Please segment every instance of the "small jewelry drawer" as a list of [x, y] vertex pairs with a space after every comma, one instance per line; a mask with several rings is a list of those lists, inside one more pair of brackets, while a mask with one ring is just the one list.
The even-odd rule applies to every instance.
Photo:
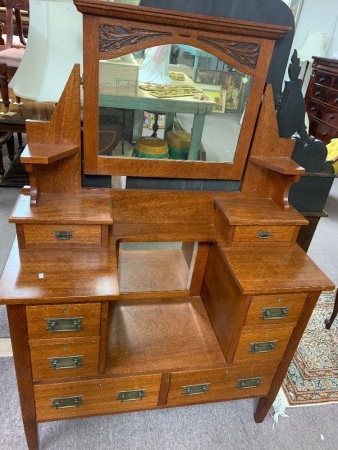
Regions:
[[88, 303], [86, 304], [66, 304], [54, 305], [32, 306], [27, 306], [26, 310], [28, 325], [29, 340], [62, 338], [86, 336], [100, 336], [100, 325], [101, 303]]
[[257, 226], [237, 226], [234, 233], [233, 239], [233, 243], [235, 244], [247, 242], [274, 242], [287, 243], [292, 241], [296, 231], [296, 226], [263, 226], [265, 227]]
[[310, 96], [313, 99], [320, 101], [324, 103], [327, 103], [329, 98], [329, 94], [330, 92], [328, 88], [322, 87], [317, 85], [313, 85]]
[[306, 300], [308, 294], [302, 293], [295, 294], [262, 295], [253, 296], [251, 302], [245, 323], [245, 326], [266, 325], [275, 324], [291, 323], [295, 324]]
[[23, 228], [24, 232], [24, 246], [37, 245], [43, 246], [52, 245], [63, 246], [67, 245], [96, 246], [101, 246], [102, 234], [101, 225], [65, 225], [61, 224], [49, 225], [41, 225], [25, 224]]
[[49, 379], [81, 376], [86, 375], [98, 375], [99, 349], [99, 337], [94, 337], [70, 342], [66, 339], [59, 339], [57, 343], [53, 341], [46, 341], [48, 344], [44, 344], [39, 341], [31, 342], [30, 349], [33, 375], [33, 379], [37, 380], [42, 379]]
[[323, 140], [324, 143], [329, 143], [331, 139], [336, 138], [338, 135], [338, 130], [337, 130], [328, 124], [319, 121], [312, 118], [310, 118], [309, 127], [309, 134], [315, 136], [319, 139]]
[[314, 82], [317, 84], [320, 84], [321, 86], [328, 87], [332, 84], [331, 83], [333, 77], [330, 75], [323, 73], [320, 72], [315, 74], [315, 78]]
[[310, 116], [326, 122], [328, 125], [338, 127], [338, 109], [333, 108], [329, 106], [320, 104], [315, 102], [309, 101], [307, 104], [307, 111]]
[[40, 384], [34, 386], [37, 421], [48, 420], [108, 414], [131, 411], [153, 408], [157, 406], [161, 379], [161, 374], [153, 374], [149, 375], [142, 375], [135, 377], [111, 378], [107, 378], [61, 383]]
[[281, 360], [294, 328], [292, 325], [287, 325], [281, 326], [275, 325], [272, 327], [244, 327], [240, 337], [238, 345], [235, 353], [234, 362], [245, 360], [256, 361], [260, 362], [272, 360]]
[[262, 365], [232, 365], [227, 368], [185, 372], [174, 372], [171, 377], [169, 393], [167, 403], [168, 406], [173, 406], [216, 401], [266, 395], [277, 368], [277, 363], [269, 363]]

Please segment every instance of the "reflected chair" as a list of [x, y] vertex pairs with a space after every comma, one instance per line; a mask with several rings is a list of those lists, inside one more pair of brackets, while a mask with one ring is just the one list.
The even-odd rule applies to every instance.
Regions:
[[[0, 39], [0, 87], [4, 108], [4, 112], [8, 112], [10, 103], [8, 85], [10, 81], [16, 72], [23, 58], [25, 51], [26, 40], [23, 33], [23, 29], [21, 17], [21, 10], [29, 12], [29, 0], [3, 0], [6, 10], [5, 34], [2, 26], [0, 30], [1, 34]], [[16, 28], [18, 35], [14, 34], [14, 18]], [[20, 98], [16, 96], [16, 102], [20, 104]]]

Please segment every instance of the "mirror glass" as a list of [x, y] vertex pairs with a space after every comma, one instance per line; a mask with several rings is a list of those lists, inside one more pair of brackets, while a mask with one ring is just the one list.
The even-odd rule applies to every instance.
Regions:
[[112, 59], [101, 60], [99, 66], [99, 156], [112, 158], [116, 157], [123, 158], [135, 157], [142, 158], [188, 160], [212, 162], [233, 162], [242, 125], [245, 118], [245, 110], [251, 87], [252, 77], [240, 71], [207, 52], [187, 45], [166, 44], [144, 50]]

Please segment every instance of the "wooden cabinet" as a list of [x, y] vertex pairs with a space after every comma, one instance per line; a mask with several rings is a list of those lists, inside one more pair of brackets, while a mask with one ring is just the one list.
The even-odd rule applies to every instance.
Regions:
[[[120, 189], [81, 189], [81, 149], [80, 80], [79, 66], [75, 66], [62, 96], [49, 123], [27, 122], [28, 146], [21, 155], [30, 176], [30, 187], [23, 189], [9, 220], [16, 225], [17, 235], [0, 280], [0, 302], [7, 307], [23, 422], [29, 450], [39, 448], [38, 422], [254, 397], [259, 398], [254, 420], [261, 423], [271, 407], [320, 293], [335, 287], [296, 243], [299, 228], [308, 221], [287, 202], [289, 186], [305, 171], [289, 158], [294, 144], [292, 139], [279, 138], [271, 86], [266, 87], [246, 161], [240, 189], [236, 191], [187, 191]], [[83, 1], [91, 9], [115, 10], [125, 22], [137, 8], [112, 3]], [[89, 14], [85, 21], [92, 37], [99, 31], [100, 20], [109, 24], [109, 18], [98, 18]], [[270, 54], [274, 33], [264, 25], [255, 24], [261, 34], [270, 36], [270, 43], [260, 41], [265, 55]], [[210, 34], [220, 29], [220, 19], [216, 19], [215, 28], [208, 24]], [[157, 21], [167, 23], [167, 15], [157, 12]], [[129, 158], [126, 165], [138, 166], [138, 161]], [[232, 29], [238, 32], [238, 23], [231, 23]], [[95, 165], [97, 155], [93, 153], [91, 163]], [[106, 163], [104, 158], [100, 163], [100, 171]], [[97, 136], [91, 135], [88, 140], [94, 142]]]
[[327, 144], [333, 139], [338, 137], [338, 61], [331, 59], [319, 57], [314, 57], [312, 72], [305, 99], [306, 101], [306, 108], [309, 118], [309, 134], [321, 140]]

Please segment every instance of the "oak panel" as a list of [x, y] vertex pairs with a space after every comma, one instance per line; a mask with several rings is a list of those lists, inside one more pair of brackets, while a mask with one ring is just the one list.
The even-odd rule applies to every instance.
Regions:
[[188, 298], [174, 298], [152, 299], [141, 301], [119, 301], [111, 304], [108, 345], [106, 364], [106, 373], [130, 373], [150, 371], [168, 371], [189, 368], [216, 366], [224, 363], [224, 359], [219, 347], [200, 298], [195, 296]]

